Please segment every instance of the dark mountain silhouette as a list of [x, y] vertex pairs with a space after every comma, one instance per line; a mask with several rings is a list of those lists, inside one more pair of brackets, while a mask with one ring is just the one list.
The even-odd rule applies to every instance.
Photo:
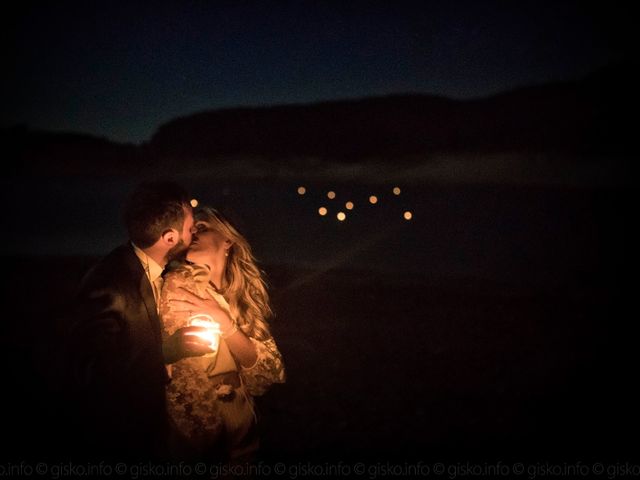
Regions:
[[120, 144], [107, 139], [90, 135], [70, 132], [56, 132], [33, 130], [25, 126], [18, 126], [0, 130], [0, 138], [5, 152], [9, 152], [10, 161], [5, 163], [5, 171], [12, 173], [67, 175], [72, 174], [116, 174], [139, 168], [146, 161], [140, 148], [130, 144]]
[[548, 152], [584, 155], [623, 155], [630, 149], [631, 128], [625, 121], [632, 95], [630, 73], [626, 67], [619, 65], [602, 69], [580, 81], [527, 87], [486, 98], [462, 101], [427, 95], [399, 95], [312, 104], [214, 110], [175, 119], [159, 127], [149, 142], [140, 146], [117, 144], [104, 139], [83, 135], [32, 131], [26, 128], [5, 129], [1, 135], [4, 144], [10, 146], [18, 160], [13, 166], [17, 171], [76, 172], [82, 171], [107, 173], [130, 170], [157, 163], [180, 165], [209, 162], [215, 158], [250, 156], [291, 163], [303, 157], [349, 162], [371, 159], [396, 162], [443, 152]]
[[428, 96], [408, 95], [304, 105], [270, 107], [257, 109], [243, 108], [200, 113], [173, 121], [159, 128], [149, 145], [152, 151], [162, 155], [197, 158], [236, 154], [265, 155], [271, 157], [317, 156], [323, 158], [336, 158], [345, 161], [374, 157], [387, 158], [445, 151], [478, 151], [582, 149], [590, 138], [588, 132], [596, 115], [588, 103], [580, 101], [575, 88], [567, 84], [550, 87], [535, 88], [489, 99], [463, 102]]
[[621, 106], [621, 86], [617, 80], [618, 67], [601, 71], [579, 82], [563, 83], [524, 88], [483, 99], [462, 101], [423, 95], [398, 95], [379, 98], [260, 108], [240, 108], [199, 113], [174, 120], [160, 127], [148, 146], [157, 154], [181, 157], [208, 157], [239, 154], [264, 155], [272, 157], [289, 157], [312, 156], [345, 160], [360, 160], [373, 157], [382, 159], [437, 152], [465, 151], [484, 152], [527, 151], [611, 152], [621, 150], [616, 109]]

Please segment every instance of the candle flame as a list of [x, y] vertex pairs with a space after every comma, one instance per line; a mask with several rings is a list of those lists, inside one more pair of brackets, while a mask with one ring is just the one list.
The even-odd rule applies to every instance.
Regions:
[[190, 317], [189, 324], [191, 326], [201, 327], [207, 330], [200, 332], [188, 332], [184, 334], [195, 336], [207, 342], [212, 350], [217, 350], [218, 348], [221, 331], [219, 323], [213, 320], [213, 318], [205, 314], [197, 314]]

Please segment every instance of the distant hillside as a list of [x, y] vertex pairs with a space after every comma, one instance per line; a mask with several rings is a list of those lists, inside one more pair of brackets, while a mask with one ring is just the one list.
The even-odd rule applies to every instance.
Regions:
[[140, 147], [112, 142], [106, 139], [89, 135], [69, 132], [63, 133], [33, 130], [25, 126], [17, 126], [0, 130], [0, 141], [9, 160], [4, 167], [8, 173], [49, 174], [69, 175], [67, 174], [99, 175], [124, 173], [132, 169], [138, 169], [146, 161]]
[[204, 112], [176, 119], [160, 127], [149, 143], [150, 150], [160, 155], [202, 158], [239, 154], [262, 155], [275, 158], [309, 156], [346, 160], [358, 160], [373, 157], [382, 159], [437, 152], [569, 151], [578, 153], [622, 151], [621, 132], [617, 125], [623, 124], [616, 114], [624, 108], [624, 91], [617, 80], [618, 69], [600, 71], [583, 81], [524, 88], [480, 100], [456, 101], [427, 95], [404, 95], [303, 105], [232, 109]]
[[159, 127], [148, 143], [141, 146], [115, 144], [104, 139], [83, 135], [31, 131], [25, 128], [4, 129], [0, 135], [4, 145], [9, 147], [18, 161], [12, 163], [15, 171], [81, 172], [127, 172], [148, 165], [194, 165], [225, 157], [259, 157], [273, 162], [284, 161], [291, 163], [303, 157], [345, 162], [373, 159], [395, 161], [449, 152], [495, 153], [500, 152], [548, 152], [584, 155], [618, 155], [627, 153], [631, 145], [631, 124], [626, 121], [631, 110], [631, 76], [625, 68], [618, 66], [604, 69], [579, 82], [560, 83], [524, 88], [482, 99], [459, 101], [428, 95], [400, 95], [312, 104], [214, 110], [175, 119]]

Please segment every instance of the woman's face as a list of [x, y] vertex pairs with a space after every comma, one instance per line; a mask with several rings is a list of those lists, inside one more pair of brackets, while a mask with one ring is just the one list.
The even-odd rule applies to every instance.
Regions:
[[195, 223], [196, 232], [192, 234], [192, 240], [187, 253], [187, 259], [192, 262], [208, 264], [212, 269], [214, 265], [222, 262], [231, 243], [225, 236], [213, 228], [212, 223], [200, 220]]

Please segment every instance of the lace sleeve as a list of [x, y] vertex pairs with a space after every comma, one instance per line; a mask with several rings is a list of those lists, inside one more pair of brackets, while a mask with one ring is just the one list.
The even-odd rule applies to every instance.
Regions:
[[188, 312], [175, 312], [176, 308], [170, 300], [175, 299], [185, 300], [185, 296], [181, 288], [183, 288], [196, 295], [203, 297], [207, 286], [207, 276], [206, 267], [198, 265], [182, 265], [165, 275], [161, 293], [160, 306], [160, 314], [166, 333], [170, 335], [174, 333], [177, 329], [187, 326], [189, 316]]
[[253, 366], [247, 368], [241, 367], [240, 372], [249, 393], [254, 396], [258, 396], [264, 394], [272, 383], [284, 383], [286, 379], [284, 364], [280, 353], [272, 337], [264, 341], [259, 341], [249, 336], [256, 349], [257, 355], [257, 359]]

